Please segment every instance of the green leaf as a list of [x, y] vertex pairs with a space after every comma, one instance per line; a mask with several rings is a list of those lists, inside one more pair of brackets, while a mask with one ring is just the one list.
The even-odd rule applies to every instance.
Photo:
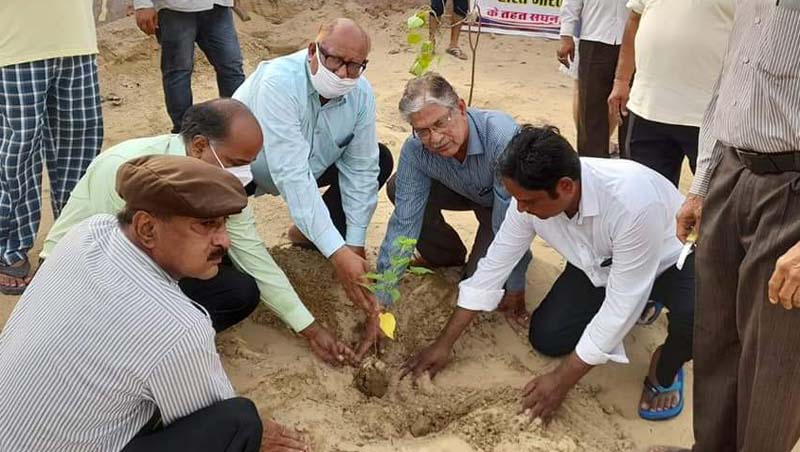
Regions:
[[384, 281], [385, 279], [385, 275], [383, 274], [376, 273], [372, 272], [364, 273], [364, 277], [377, 281]]
[[424, 10], [416, 13], [415, 16], [419, 18], [425, 22], [427, 21], [430, 13], [426, 10]]
[[408, 44], [413, 46], [418, 44], [422, 42], [422, 37], [420, 34], [416, 33], [411, 33], [407, 35], [406, 39]]
[[411, 266], [406, 270], [410, 273], [414, 275], [421, 275], [432, 274], [435, 272], [425, 267]]
[[372, 284], [368, 284], [360, 283], [358, 284], [360, 285], [368, 290], [372, 293], [377, 293], [378, 291], [377, 286]]
[[413, 75], [417, 77], [421, 76], [424, 72], [424, 69], [420, 63], [419, 63], [416, 59], [409, 70], [409, 72]]
[[434, 51], [434, 46], [433, 42], [429, 40], [426, 40], [421, 43], [420, 52], [422, 54], [428, 54], [433, 55]]
[[404, 268], [410, 263], [411, 259], [407, 257], [403, 257], [395, 256], [391, 258], [391, 265], [394, 267], [399, 267]]
[[398, 301], [401, 297], [400, 291], [396, 288], [389, 290], [389, 294], [391, 298], [393, 303]]
[[[414, 247], [417, 243], [417, 240], [409, 237], [404, 236], [400, 236], [395, 239], [393, 244], [395, 247], [400, 248]], [[421, 61], [421, 58], [418, 58], [417, 61]]]
[[409, 30], [420, 28], [425, 24], [425, 20], [417, 15], [416, 15], [409, 17], [407, 20], [407, 26]]
[[395, 284], [398, 280], [398, 275], [393, 272], [386, 272], [384, 275], [383, 283], [384, 282], [391, 285]]

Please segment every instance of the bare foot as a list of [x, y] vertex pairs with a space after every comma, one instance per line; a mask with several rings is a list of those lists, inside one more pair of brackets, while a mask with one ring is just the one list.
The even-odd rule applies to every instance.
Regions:
[[[13, 295], [17, 295], [22, 293], [29, 283], [32, 277], [30, 274], [23, 277], [18, 277], [0, 273], [0, 292]], [[24, 260], [6, 267], [19, 268], [27, 265], [27, 261]]]
[[[676, 407], [680, 401], [680, 394], [676, 391], [672, 391], [662, 394], [654, 395], [645, 388], [642, 393], [640, 404], [642, 410], [657, 411], [662, 411]], [[660, 345], [653, 354], [650, 367], [648, 378], [651, 383], [655, 385], [659, 384], [656, 374], [656, 369], [661, 351]], [[675, 378], [677, 379], [677, 374]]]

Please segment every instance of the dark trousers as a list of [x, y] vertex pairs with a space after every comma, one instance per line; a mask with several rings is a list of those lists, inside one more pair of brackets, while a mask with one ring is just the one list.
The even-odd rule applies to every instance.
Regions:
[[767, 285], [779, 257], [800, 241], [800, 172], [757, 175], [746, 169], [731, 149], [716, 149], [724, 154], [712, 177], [709, 192], [704, 202], [697, 252], [698, 274], [695, 337], [694, 428], [696, 444], [694, 450], [700, 452], [789, 452], [800, 437], [800, 399], [798, 345], [800, 341], [800, 309], [788, 311], [781, 306], [769, 304]]
[[[609, 143], [608, 98], [612, 90], [620, 46], [585, 40], [581, 40], [578, 73], [579, 104], [578, 109], [578, 137], [577, 150], [579, 155], [587, 157], [609, 157]], [[620, 136], [626, 136], [621, 131]]]
[[248, 316], [257, 307], [260, 297], [260, 292], [255, 281], [252, 277], [241, 272], [234, 267], [227, 255], [220, 266], [218, 274], [213, 278], [206, 280], [190, 278], [185, 278], [179, 281], [179, 287], [188, 297], [206, 309], [209, 313], [214, 327], [218, 333], [238, 323]]
[[[469, 0], [454, 0], [453, 9], [454, 7], [454, 14], [460, 17], [465, 17], [469, 10]], [[437, 17], [441, 17], [444, 13], [444, 8], [447, 0], [431, 0], [430, 4], [433, 14]]]
[[[477, 267], [478, 261], [485, 256], [489, 246], [494, 238], [494, 232], [492, 228], [492, 210], [462, 196], [437, 181], [432, 181], [430, 192], [417, 245], [417, 249], [422, 257], [434, 267], [459, 266], [466, 264], [463, 277], [468, 277], [472, 275]], [[473, 211], [479, 223], [474, 243], [467, 259], [467, 249], [455, 229], [447, 223], [442, 214], [442, 210], [459, 211]], [[395, 204], [396, 182], [394, 175], [387, 181], [387, 194], [391, 202]]]
[[628, 126], [627, 149], [631, 159], [655, 170], [671, 181], [677, 187], [679, 183], [684, 156], [688, 158], [691, 170], [695, 172], [698, 149], [699, 127], [667, 124], [648, 120], [631, 112]]
[[[529, 339], [534, 349], [545, 355], [555, 357], [571, 353], [575, 348], [586, 327], [598, 312], [605, 299], [606, 291], [604, 287], [595, 287], [583, 271], [568, 263], [565, 269], [537, 309], [532, 313], [529, 335]], [[682, 271], [672, 266], [656, 279], [649, 299], [662, 303], [669, 310], [668, 334], [662, 348], [656, 371], [659, 385], [670, 386], [677, 372], [684, 363], [692, 359], [692, 344], [694, 309], [694, 259], [691, 254], [687, 259]]]
[[182, 418], [163, 428], [152, 428], [148, 426], [128, 443], [122, 452], [170, 452], [181, 451], [204, 452], [256, 452], [260, 450], [262, 434], [262, 423], [255, 406], [250, 400], [243, 398], [232, 398], [217, 403]]
[[[346, 216], [343, 207], [341, 197], [341, 192], [339, 180], [339, 171], [335, 164], [329, 167], [317, 180], [318, 187], [329, 187], [322, 196], [323, 201], [328, 209], [333, 223], [343, 238], [346, 237]], [[390, 150], [383, 144], [379, 142], [379, 170], [378, 179], [379, 189], [385, 184], [392, 172], [394, 164], [393, 158]]]
[[167, 110], [173, 124], [172, 133], [179, 133], [184, 112], [193, 104], [191, 83], [194, 61], [194, 46], [196, 42], [216, 71], [218, 89], [220, 97], [230, 97], [244, 80], [243, 63], [240, 47], [230, 8], [216, 5], [210, 10], [195, 12], [181, 12], [162, 8], [158, 13], [158, 23], [157, 36], [162, 49], [161, 60], [162, 80]]

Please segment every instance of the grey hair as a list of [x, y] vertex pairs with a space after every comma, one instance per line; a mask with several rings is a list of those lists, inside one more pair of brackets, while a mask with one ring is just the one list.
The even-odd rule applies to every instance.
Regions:
[[457, 108], [458, 104], [460, 98], [450, 83], [443, 77], [437, 73], [433, 72], [427, 72], [421, 76], [410, 80], [405, 87], [403, 95], [399, 103], [399, 110], [404, 119], [409, 122], [411, 114], [418, 112], [428, 105], [433, 104], [452, 109]]

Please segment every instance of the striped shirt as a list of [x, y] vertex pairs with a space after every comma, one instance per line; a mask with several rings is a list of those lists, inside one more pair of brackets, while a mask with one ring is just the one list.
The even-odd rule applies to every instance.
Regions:
[[126, 238], [113, 215], [97, 215], [75, 227], [55, 248], [17, 304], [0, 337], [0, 451], [120, 451], [159, 409], [165, 425], [217, 402], [234, 396], [234, 391], [223, 369], [214, 345], [214, 331], [207, 316], [184, 295], [173, 278]]
[[737, 0], [733, 27], [723, 68], [701, 128], [697, 170], [690, 192], [705, 197], [714, 170], [721, 160], [725, 145], [761, 153], [774, 153], [800, 150], [800, 0]]
[[[436, 180], [453, 191], [482, 206], [491, 208], [493, 232], [498, 232], [511, 198], [495, 173], [495, 164], [498, 157], [505, 149], [518, 129], [516, 122], [507, 113], [471, 108], [467, 112], [469, 131], [466, 158], [463, 163], [451, 157], [443, 157], [426, 150], [418, 139], [410, 136], [402, 147], [396, 175], [396, 188], [395, 209], [388, 223], [387, 232], [379, 252], [377, 267], [379, 273], [390, 267], [390, 257], [395, 239], [400, 236], [417, 239], [420, 233], [432, 181]], [[508, 280], [507, 289], [517, 292], [525, 289], [525, 274], [530, 258], [530, 253], [520, 261]]]

